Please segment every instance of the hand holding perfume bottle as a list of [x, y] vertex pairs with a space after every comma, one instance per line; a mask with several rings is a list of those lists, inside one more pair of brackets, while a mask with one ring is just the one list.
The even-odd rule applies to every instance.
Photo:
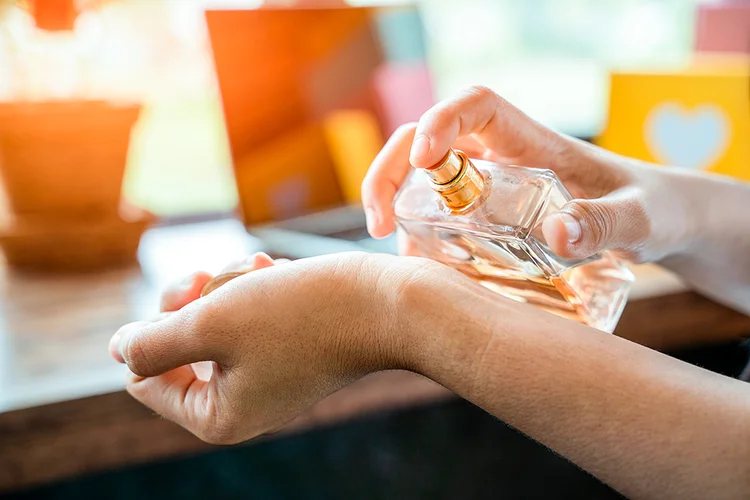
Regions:
[[[459, 269], [478, 282], [503, 295], [611, 333], [624, 307], [633, 277], [624, 262], [654, 260], [677, 250], [685, 238], [689, 224], [680, 194], [664, 179], [672, 174], [644, 168], [634, 161], [615, 161], [603, 150], [554, 132], [538, 124], [488, 89], [476, 86], [426, 112], [418, 124], [406, 125], [396, 132], [375, 161], [362, 186], [370, 234], [376, 237], [386, 236], [397, 228], [406, 242], [406, 252], [425, 256]], [[670, 204], [679, 210], [653, 210]]]
[[490, 289], [510, 299], [531, 304], [541, 309], [611, 333], [614, 329], [624, 308], [633, 276], [624, 264], [606, 251], [582, 259], [562, 258], [551, 251], [542, 227], [548, 216], [559, 211], [572, 198], [552, 171], [501, 165], [489, 162], [473, 162], [462, 152], [451, 149], [435, 166], [415, 172], [400, 189], [394, 201], [395, 217], [398, 225], [422, 255], [455, 268]]
[[552, 171], [573, 198], [558, 210], [546, 216], [541, 229], [552, 251], [563, 258], [585, 258], [602, 251], [614, 251], [620, 257], [633, 262], [655, 261], [678, 250], [688, 235], [690, 210], [677, 185], [671, 181], [677, 174], [671, 169], [656, 169], [649, 165], [605, 151], [595, 146], [553, 131], [536, 122], [489, 89], [482, 87], [471, 87], [432, 108], [416, 123], [406, 124], [396, 131], [375, 160], [362, 186], [363, 197], [370, 233], [375, 237], [385, 237], [396, 229], [393, 202], [397, 192], [414, 171], [437, 166], [451, 147], [463, 151], [469, 159], [505, 165], [530, 167]]

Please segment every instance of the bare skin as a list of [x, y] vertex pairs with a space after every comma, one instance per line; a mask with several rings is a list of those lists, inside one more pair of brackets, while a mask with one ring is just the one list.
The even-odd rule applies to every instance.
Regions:
[[[259, 269], [230, 282], [204, 299], [198, 292], [210, 276], [200, 273], [165, 293], [163, 309], [171, 312], [151, 322], [132, 323], [120, 329], [109, 344], [114, 358], [129, 366], [128, 391], [139, 401], [212, 443], [238, 443], [279, 428], [321, 399], [366, 374], [383, 369], [408, 369], [430, 377], [579, 465], [630, 498], [743, 498], [750, 495], [750, 387], [745, 383], [695, 367], [622, 339], [499, 297], [453, 269], [422, 258], [347, 253], [275, 265], [266, 255], [252, 256], [251, 263]], [[750, 251], [748, 215], [740, 210], [750, 199], [748, 185], [708, 176], [689, 175], [624, 159], [546, 130], [486, 89], [474, 88], [434, 108], [416, 125], [399, 130], [374, 163], [363, 189], [371, 234], [382, 237], [394, 230], [390, 202], [411, 165], [420, 168], [434, 164], [451, 145], [460, 145], [474, 156], [555, 169], [579, 199], [545, 222], [544, 231], [554, 250], [564, 255], [583, 255], [607, 247], [637, 260], [665, 262], [707, 293], [745, 311], [750, 310]], [[197, 376], [197, 362], [212, 362], [209, 375]], [[738, 269], [718, 260], [737, 257]], [[706, 197], [725, 208], [707, 209]], [[429, 149], [413, 141], [426, 136]], [[717, 280], [702, 280], [710, 273], [718, 273]]]

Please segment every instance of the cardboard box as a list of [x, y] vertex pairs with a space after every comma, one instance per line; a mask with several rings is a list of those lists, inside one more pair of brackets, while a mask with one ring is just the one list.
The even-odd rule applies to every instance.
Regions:
[[726, 61], [705, 66], [698, 62], [684, 71], [669, 73], [616, 73], [611, 75], [611, 84], [608, 121], [605, 130], [596, 142], [603, 147], [624, 155], [652, 162], [727, 175], [750, 181], [750, 95], [749, 89], [750, 72], [742, 67], [726, 65]]
[[336, 171], [346, 202], [352, 204], [361, 203], [361, 184], [371, 164], [383, 146], [383, 140], [377, 119], [370, 112], [352, 110], [336, 112], [329, 115], [324, 122], [324, 130]]
[[701, 52], [717, 52], [750, 53], [750, 2], [733, 0], [699, 5], [697, 12], [697, 25], [695, 41], [695, 50]]

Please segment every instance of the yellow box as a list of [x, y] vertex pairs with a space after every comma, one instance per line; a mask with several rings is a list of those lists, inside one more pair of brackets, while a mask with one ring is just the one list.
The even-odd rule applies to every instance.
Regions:
[[354, 110], [346, 110], [332, 113], [326, 116], [323, 125], [333, 161], [346, 201], [353, 204], [361, 202], [361, 184], [372, 162], [384, 144], [377, 119], [373, 114], [366, 111]]
[[600, 146], [624, 155], [656, 163], [712, 172], [731, 176], [744, 180], [750, 180], [750, 71], [744, 58], [736, 60], [712, 57], [698, 58], [682, 71], [659, 73], [612, 73], [611, 80], [608, 123], [597, 141]]

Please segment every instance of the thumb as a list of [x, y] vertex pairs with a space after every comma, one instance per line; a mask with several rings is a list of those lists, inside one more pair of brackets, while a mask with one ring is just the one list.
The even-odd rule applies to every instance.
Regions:
[[650, 222], [640, 196], [633, 189], [624, 189], [609, 194], [601, 198], [592, 200], [574, 200], [568, 203], [557, 212], [549, 216], [543, 221], [542, 230], [550, 249], [557, 255], [567, 258], [586, 258], [598, 252], [607, 250], [622, 251], [634, 250], [645, 242], [648, 235]]
[[110, 340], [110, 352], [118, 362], [127, 364], [129, 369], [135, 374], [144, 377], [152, 377], [188, 364], [204, 361], [224, 362], [223, 353], [214, 336], [208, 334], [215, 326], [202, 314], [188, 314], [185, 308], [155, 322], [142, 321], [128, 324], [120, 328]]

